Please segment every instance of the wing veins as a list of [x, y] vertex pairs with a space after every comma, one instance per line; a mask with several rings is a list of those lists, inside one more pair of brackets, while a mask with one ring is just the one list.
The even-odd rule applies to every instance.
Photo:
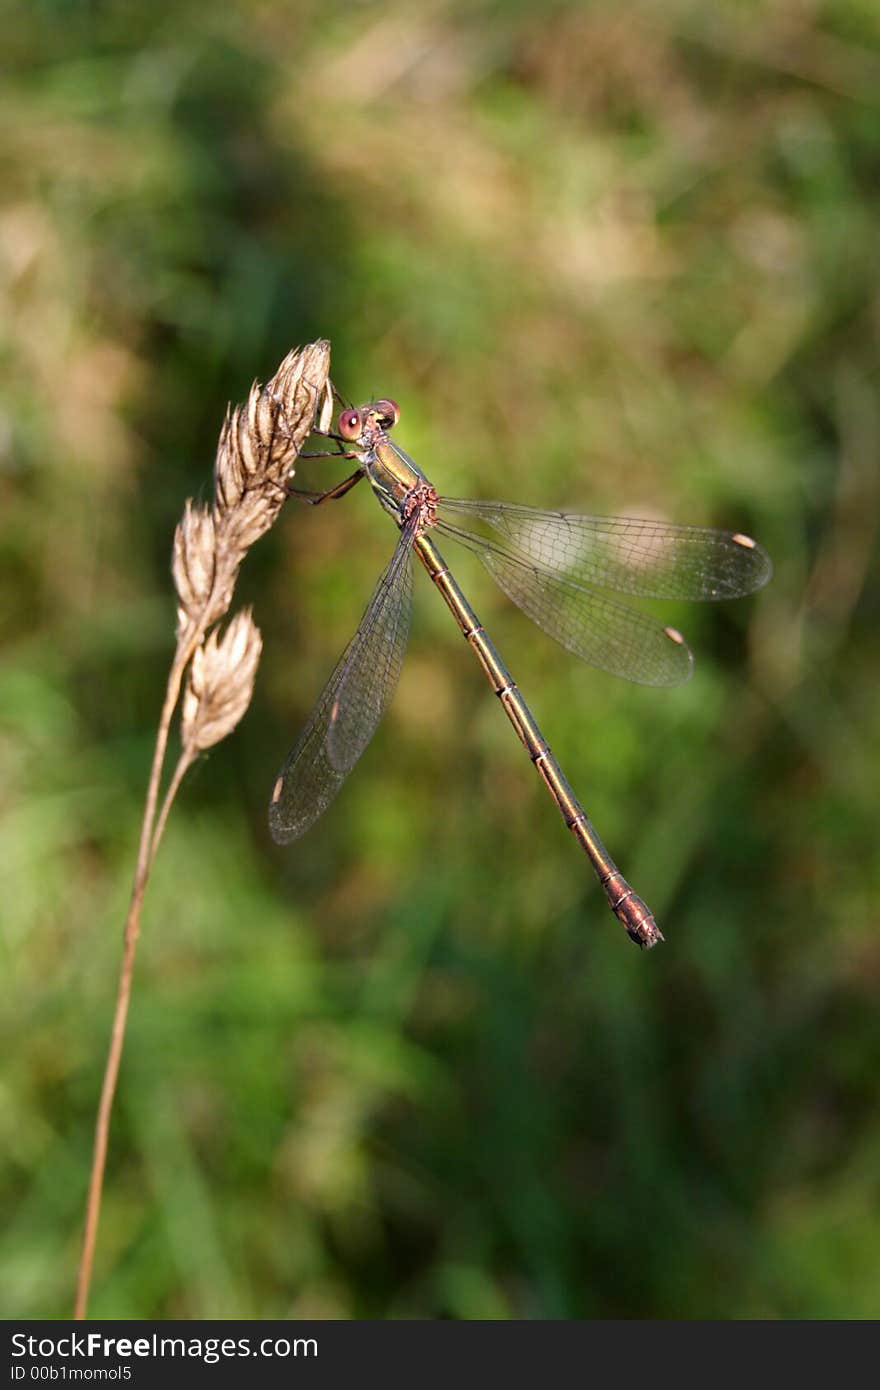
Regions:
[[299, 838], [329, 806], [371, 739], [396, 687], [408, 635], [411, 602], [411, 552], [416, 526], [403, 527], [393, 555], [377, 583], [354, 636], [344, 650], [312, 709], [304, 728], [277, 777], [270, 809], [270, 831], [278, 844]]

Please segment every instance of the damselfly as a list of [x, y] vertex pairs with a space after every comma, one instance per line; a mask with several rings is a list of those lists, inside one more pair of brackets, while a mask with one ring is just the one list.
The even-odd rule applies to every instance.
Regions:
[[508, 503], [441, 497], [418, 466], [388, 435], [401, 416], [396, 402], [383, 398], [358, 408], [343, 408], [338, 420], [338, 456], [357, 460], [356, 472], [322, 494], [305, 494], [313, 504], [342, 496], [364, 476], [401, 531], [396, 548], [366, 608], [356, 634], [343, 653], [275, 783], [270, 808], [272, 838], [281, 843], [298, 839], [328, 807], [371, 739], [397, 684], [408, 634], [412, 585], [411, 556], [415, 553], [439, 589], [563, 817], [590, 860], [612, 910], [636, 943], [649, 948], [663, 937], [648, 908], [623, 878], [574, 794], [509, 671], [441, 556], [434, 537], [452, 538], [477, 555], [499, 586], [539, 627], [586, 663], [647, 686], [674, 686], [692, 674], [693, 657], [681, 633], [608, 594], [676, 600], [720, 600], [740, 597], [763, 587], [773, 571], [768, 554], [745, 534], [656, 521], [541, 511]]

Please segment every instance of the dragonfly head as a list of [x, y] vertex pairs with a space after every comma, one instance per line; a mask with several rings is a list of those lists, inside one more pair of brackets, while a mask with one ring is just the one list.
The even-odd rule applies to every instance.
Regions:
[[400, 411], [396, 402], [386, 397], [359, 407], [343, 409], [338, 420], [338, 433], [348, 442], [359, 442], [366, 444], [373, 442], [376, 434], [385, 432], [396, 425], [400, 417]]

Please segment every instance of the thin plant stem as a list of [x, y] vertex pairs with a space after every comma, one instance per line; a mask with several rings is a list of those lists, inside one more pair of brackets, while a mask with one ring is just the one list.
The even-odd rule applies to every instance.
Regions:
[[151, 841], [149, 867], [151, 867], [163, 835], [169, 813], [178, 789], [186, 772], [192, 764], [195, 755], [192, 750], [187, 748], [182, 751], [167, 789], [156, 821]]
[[[81, 1321], [86, 1316], [101, 1205], [111, 1117], [124, 1043], [137, 943], [140, 932], [141, 908], [158, 839], [153, 830], [160, 783], [172, 717], [179, 695], [183, 673], [198, 640], [195, 634], [183, 649], [179, 648], [170, 672], [158, 728], [141, 829], [135, 875], [124, 929], [123, 948], [114, 1014], [97, 1115], [82, 1248], [78, 1272], [74, 1318]], [[162, 811], [166, 819], [170, 803], [167, 797]]]

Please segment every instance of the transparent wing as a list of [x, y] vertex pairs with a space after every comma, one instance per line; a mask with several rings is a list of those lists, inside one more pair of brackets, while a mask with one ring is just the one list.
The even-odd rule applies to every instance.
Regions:
[[671, 686], [685, 683], [692, 673], [693, 659], [690, 650], [676, 629], [664, 627], [655, 619], [600, 592], [575, 583], [534, 563], [528, 562], [483, 537], [440, 520], [436, 528], [473, 551], [508, 597], [551, 637], [590, 665], [638, 683], [656, 686]]
[[465, 524], [479, 519], [501, 536], [504, 551], [526, 563], [531, 563], [571, 581], [634, 596], [678, 600], [716, 600], [737, 598], [761, 588], [772, 575], [772, 564], [766, 551], [748, 536], [695, 526], [677, 525], [646, 519], [592, 516], [533, 509], [505, 502], [442, 498], [442, 515], [461, 518]]
[[396, 688], [409, 630], [412, 587], [411, 555], [414, 527], [403, 528], [392, 558], [374, 591], [356, 633], [339, 660], [300, 737], [276, 779], [269, 812], [270, 832], [278, 844], [298, 839], [326, 809], [370, 741]]

